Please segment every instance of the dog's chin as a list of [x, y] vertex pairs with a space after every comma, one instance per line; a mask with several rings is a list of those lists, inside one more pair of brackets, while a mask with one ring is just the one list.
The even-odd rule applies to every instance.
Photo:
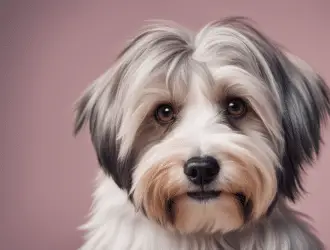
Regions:
[[243, 194], [240, 193], [234, 194], [229, 193], [218, 190], [212, 190], [210, 191], [193, 191], [177, 197], [168, 203], [168, 211], [170, 216], [173, 220], [173, 225], [176, 230], [183, 234], [204, 233], [204, 234], [225, 233], [238, 229], [244, 225], [246, 218], [246, 213], [248, 202]]

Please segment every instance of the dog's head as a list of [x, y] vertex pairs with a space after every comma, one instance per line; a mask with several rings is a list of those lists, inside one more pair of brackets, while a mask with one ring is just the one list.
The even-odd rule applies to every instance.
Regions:
[[125, 189], [133, 205], [147, 217], [168, 229], [186, 233], [202, 232], [206, 233], [225, 232], [237, 229], [266, 215], [279, 196], [294, 200], [302, 190], [301, 173], [305, 163], [310, 163], [318, 153], [321, 141], [320, 128], [330, 109], [328, 89], [324, 82], [311, 68], [298, 58], [284, 51], [255, 29], [245, 19], [231, 18], [210, 24], [195, 35], [181, 27], [173, 25], [157, 24], [149, 26], [130, 42], [117, 59], [112, 68], [93, 83], [78, 101], [75, 132], [79, 131], [85, 122], [89, 121], [91, 137], [101, 166], [120, 188]]

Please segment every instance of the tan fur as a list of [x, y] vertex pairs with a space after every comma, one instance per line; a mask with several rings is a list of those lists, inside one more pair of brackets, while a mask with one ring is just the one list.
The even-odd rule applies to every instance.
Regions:
[[243, 160], [232, 154], [228, 153], [229, 161], [232, 161], [232, 163], [224, 164], [223, 175], [223, 179], [225, 179], [221, 184], [221, 190], [233, 193], [243, 192], [247, 199], [251, 199], [253, 205], [253, 209], [251, 212], [250, 219], [254, 220], [259, 218], [265, 214], [271, 202], [275, 198], [277, 184], [275, 176], [275, 172], [273, 168], [255, 165], [248, 159]]
[[244, 223], [244, 218], [241, 211], [240, 205], [236, 198], [232, 194], [226, 193], [222, 193], [218, 199], [207, 201], [203, 203], [193, 200], [184, 195], [176, 199], [175, 202], [176, 215], [175, 226], [180, 233], [185, 234], [201, 232], [208, 234], [209, 233], [215, 233], [219, 231], [223, 233], [230, 231], [239, 227]]
[[180, 168], [181, 170], [183, 164], [180, 161], [170, 160], [148, 170], [143, 176], [141, 180], [135, 190], [134, 195], [134, 200], [137, 207], [139, 210], [142, 206], [145, 210], [146, 214], [149, 218], [154, 220], [164, 226], [171, 227], [170, 221], [166, 212], [166, 203], [171, 199], [177, 196], [182, 194], [185, 190], [181, 184], [174, 178], [170, 175], [175, 171], [175, 168]]

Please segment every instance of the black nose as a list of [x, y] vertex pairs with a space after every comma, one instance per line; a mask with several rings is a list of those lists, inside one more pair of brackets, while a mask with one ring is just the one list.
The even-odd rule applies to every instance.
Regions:
[[214, 180], [217, 176], [220, 170], [220, 167], [217, 160], [214, 158], [210, 156], [204, 156], [202, 157], [193, 157], [189, 159], [186, 163], [184, 167], [184, 172], [190, 181], [197, 185], [203, 185], [208, 184]]

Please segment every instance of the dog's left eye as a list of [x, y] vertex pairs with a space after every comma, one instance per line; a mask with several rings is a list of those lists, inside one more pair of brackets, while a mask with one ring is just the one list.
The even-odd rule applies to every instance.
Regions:
[[240, 118], [244, 116], [246, 114], [247, 110], [247, 105], [245, 101], [239, 98], [235, 98], [230, 100], [229, 100], [227, 104], [227, 111], [228, 115], [234, 118]]
[[161, 104], [156, 108], [155, 115], [156, 120], [161, 124], [165, 124], [173, 122], [175, 118], [175, 113], [173, 107], [169, 104]]

